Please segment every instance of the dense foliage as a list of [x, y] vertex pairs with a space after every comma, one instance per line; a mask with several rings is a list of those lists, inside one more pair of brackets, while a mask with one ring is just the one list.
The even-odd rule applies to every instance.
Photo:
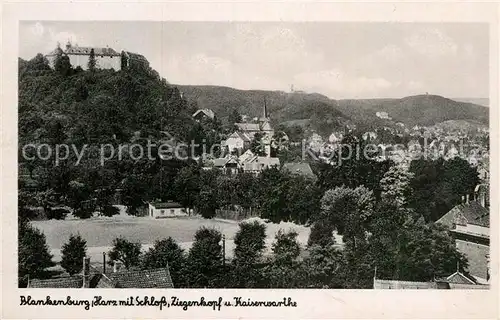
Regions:
[[64, 244], [61, 251], [62, 256], [61, 265], [70, 275], [76, 274], [82, 271], [83, 267], [83, 260], [86, 255], [86, 248], [87, 250], [86, 241], [79, 235], [71, 235], [67, 243]]

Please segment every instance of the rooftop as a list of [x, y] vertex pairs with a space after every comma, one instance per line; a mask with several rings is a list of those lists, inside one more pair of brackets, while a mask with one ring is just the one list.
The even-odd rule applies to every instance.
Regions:
[[485, 227], [489, 227], [489, 210], [478, 203], [478, 202], [474, 200], [467, 203], [459, 204], [453, 208], [436, 222], [442, 224], [451, 228], [453, 228], [455, 224], [470, 224]]
[[162, 202], [150, 203], [151, 205], [157, 209], [175, 208], [182, 208], [184, 207], [180, 204], [176, 202], [172, 202], [168, 201], [170, 202]]

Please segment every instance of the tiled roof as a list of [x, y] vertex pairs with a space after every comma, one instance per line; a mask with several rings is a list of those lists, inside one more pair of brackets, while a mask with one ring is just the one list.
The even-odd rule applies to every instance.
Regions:
[[455, 272], [455, 273], [447, 277], [446, 280], [448, 283], [461, 284], [475, 284], [475, 281], [471, 279], [470, 279], [461, 273], [459, 272]]
[[316, 177], [308, 163], [285, 163], [282, 168], [283, 170], [288, 171], [294, 174], [297, 174], [302, 175], [308, 177], [314, 178]]
[[489, 210], [482, 206], [476, 201], [471, 201], [467, 204], [459, 204], [453, 208], [436, 222], [452, 228], [455, 224], [460, 223], [466, 223], [485, 227], [489, 227]]
[[196, 111], [193, 115], [193, 117], [195, 117], [199, 114], [202, 113], [209, 117], [209, 118], [214, 119], [215, 115], [215, 113], [210, 109], [204, 108], [206, 109], [200, 109]]
[[244, 131], [260, 131], [260, 127], [259, 124], [255, 123], [235, 123], [239, 130]]
[[72, 277], [65, 277], [50, 279], [43, 280], [37, 279], [33, 279], [29, 281], [29, 287], [32, 288], [81, 288], [83, 284], [81, 276], [76, 276]]
[[157, 209], [174, 208], [180, 208], [184, 207], [180, 204], [176, 202], [160, 202], [158, 203], [151, 203], [151, 205]]
[[251, 142], [251, 140], [249, 136], [245, 133], [240, 131], [235, 131], [234, 133], [229, 136], [229, 138], [239, 138], [243, 140], [245, 142]]
[[114, 288], [173, 288], [174, 286], [168, 268], [161, 268], [159, 269], [146, 270], [132, 271], [126, 271], [106, 274], [106, 277], [102, 277], [108, 281], [112, 281]]
[[67, 54], [79, 54], [88, 55], [90, 54], [92, 49], [94, 49], [94, 54], [97, 56], [117, 56], [121, 55], [114, 50], [114, 49], [110, 48], [88, 47], [78, 47], [74, 46], [69, 48], [64, 52]]

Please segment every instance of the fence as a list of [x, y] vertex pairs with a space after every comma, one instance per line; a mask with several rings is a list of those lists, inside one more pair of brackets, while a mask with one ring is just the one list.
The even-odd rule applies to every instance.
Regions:
[[232, 209], [220, 209], [216, 210], [216, 214], [215, 217], [218, 218], [222, 219], [239, 221], [247, 219], [252, 217], [256, 217], [260, 216], [260, 213], [256, 210], [251, 208], [249, 209], [240, 209], [236, 210]]

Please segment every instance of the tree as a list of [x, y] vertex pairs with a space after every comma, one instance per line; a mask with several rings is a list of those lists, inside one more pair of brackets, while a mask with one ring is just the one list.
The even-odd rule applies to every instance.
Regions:
[[136, 267], [140, 265], [141, 245], [140, 243], [134, 243], [129, 241], [122, 237], [113, 239], [113, 247], [108, 253], [110, 260], [108, 263], [111, 265], [116, 261], [122, 262], [127, 270], [133, 267]]
[[407, 199], [411, 192], [411, 188], [410, 184], [413, 174], [409, 172], [407, 168], [403, 166], [393, 166], [386, 172], [380, 182], [381, 190], [382, 190], [381, 197], [386, 200], [394, 202], [398, 207], [405, 207], [407, 204]]
[[230, 114], [229, 115], [228, 120], [229, 124], [233, 125], [233, 124], [237, 123], [241, 123], [242, 119], [241, 115], [240, 114], [236, 108], [233, 108]]
[[326, 245], [327, 246], [312, 245], [309, 250], [309, 256], [304, 259], [301, 266], [302, 277], [304, 282], [302, 285], [303, 287], [320, 288], [337, 288], [341, 285], [339, 276], [338, 275], [342, 262], [342, 252], [330, 244]]
[[369, 221], [373, 212], [374, 201], [373, 192], [362, 186], [353, 189], [343, 187], [339, 187], [326, 191], [321, 201], [321, 212], [318, 221], [323, 221], [330, 224], [336, 228], [339, 233], [344, 236], [344, 241], [353, 241], [355, 247], [358, 240], [365, 240]]
[[275, 240], [272, 246], [273, 255], [272, 259], [267, 266], [264, 271], [268, 284], [272, 288], [293, 288], [303, 281], [300, 277], [300, 271], [297, 259], [301, 251], [300, 245], [297, 240], [297, 232], [293, 231], [285, 232], [280, 229], [276, 235]]
[[68, 185], [69, 189], [67, 194], [69, 206], [74, 210], [73, 215], [78, 217], [84, 219], [88, 218], [92, 216], [92, 209], [88, 207], [84, 204], [89, 198], [90, 192], [89, 188], [84, 184], [80, 182], [72, 180]]
[[121, 66], [121, 70], [126, 70], [126, 69], [128, 66], [128, 59], [126, 53], [123, 51], [122, 50], [120, 56]]
[[95, 71], [97, 64], [97, 63], [94, 50], [93, 47], [90, 52], [90, 53], [88, 61], [88, 70], [93, 71]]
[[470, 166], [466, 160], [457, 157], [447, 161], [441, 158], [434, 160], [417, 159], [411, 162], [409, 170], [415, 176], [411, 179], [410, 184], [412, 191], [408, 198], [409, 206], [424, 217], [427, 222], [436, 221], [450, 210], [461, 202], [461, 196], [473, 193], [475, 187], [479, 182], [477, 169]]
[[313, 224], [311, 228], [311, 232], [308, 239], [308, 246], [311, 247], [316, 245], [322, 247], [326, 247], [335, 243], [335, 240], [333, 236], [334, 227], [331, 224], [318, 221]]
[[186, 265], [186, 260], [183, 249], [179, 246], [173, 238], [169, 237], [168, 238], [156, 241], [154, 246], [147, 251], [144, 256], [142, 266], [145, 270], [149, 269], [162, 268], [168, 267], [175, 287], [181, 288], [186, 286], [186, 280], [184, 269]]
[[259, 132], [256, 132], [250, 144], [250, 150], [256, 155], [261, 156], [265, 156], [266, 154], [265, 146], [262, 140], [263, 136], [263, 134]]
[[197, 197], [198, 197], [200, 189], [199, 183], [200, 175], [200, 171], [198, 167], [194, 166], [188, 166], [181, 169], [176, 176], [173, 184], [173, 188], [175, 191], [175, 197], [181, 204], [187, 208], [193, 208]]
[[71, 75], [72, 71], [72, 68], [69, 57], [65, 54], [64, 54], [60, 48], [59, 46], [57, 52], [54, 62], [54, 68], [57, 73], [63, 76], [67, 76]]
[[46, 269], [55, 265], [52, 260], [52, 255], [48, 252], [51, 252], [46, 242], [46, 238], [44, 234], [25, 220], [19, 220], [18, 247], [18, 283], [20, 287], [25, 287], [28, 283], [28, 279], [44, 278], [46, 275]]
[[254, 288], [262, 281], [261, 276], [262, 276], [256, 265], [261, 260], [263, 251], [265, 248], [266, 230], [266, 226], [258, 221], [252, 222], [243, 222], [239, 224], [239, 229], [234, 238], [235, 250], [234, 248], [233, 271], [233, 286], [241, 288]]
[[68, 242], [64, 244], [61, 251], [62, 255], [61, 266], [71, 275], [79, 273], [83, 268], [83, 260], [86, 255], [86, 241], [79, 235], [73, 235], [73, 233], [70, 237]]
[[194, 242], [189, 252], [187, 261], [186, 274], [188, 286], [192, 288], [209, 288], [216, 287], [220, 284], [222, 267], [222, 248], [220, 243], [222, 236], [220, 232], [214, 229], [203, 227], [196, 231], [194, 238]]

